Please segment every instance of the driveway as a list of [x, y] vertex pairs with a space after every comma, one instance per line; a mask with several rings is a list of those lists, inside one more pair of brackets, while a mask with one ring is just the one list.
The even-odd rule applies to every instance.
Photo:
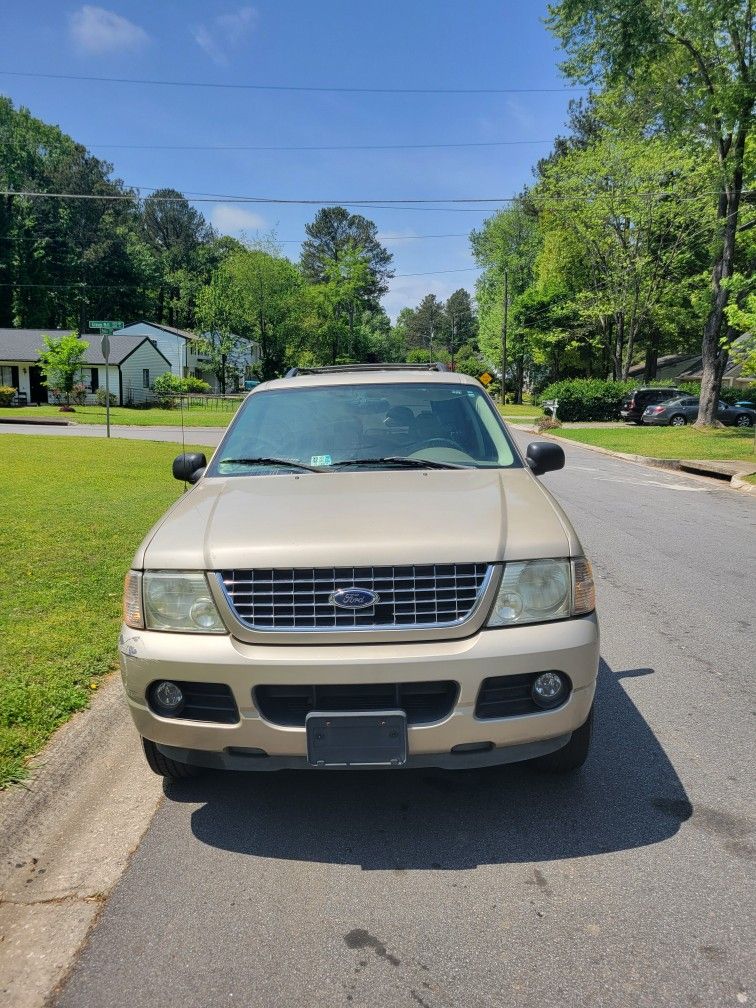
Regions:
[[595, 747], [586, 768], [571, 781], [541, 776], [521, 766], [478, 772], [212, 774], [172, 785], [64, 988], [54, 1002], [57, 1008], [223, 1005], [539, 1008], [546, 1006], [729, 1006], [753, 1002], [753, 721], [748, 702], [753, 670], [755, 501], [715, 485], [567, 447], [568, 468], [543, 479], [571, 516], [596, 569], [603, 637]]

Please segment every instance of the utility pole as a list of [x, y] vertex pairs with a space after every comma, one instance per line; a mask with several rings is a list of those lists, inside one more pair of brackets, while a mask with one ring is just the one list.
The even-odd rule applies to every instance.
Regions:
[[504, 283], [503, 308], [503, 313], [501, 335], [501, 400], [503, 406], [505, 404], [506, 394], [505, 390], [507, 361], [508, 295], [508, 271], [505, 266], [503, 273]]
[[450, 349], [451, 357], [451, 370], [454, 371], [455, 367], [454, 352], [455, 348], [456, 326], [456, 315], [451, 315], [451, 345]]
[[433, 337], [434, 331], [432, 322], [430, 326], [429, 341], [429, 363], [433, 363]]

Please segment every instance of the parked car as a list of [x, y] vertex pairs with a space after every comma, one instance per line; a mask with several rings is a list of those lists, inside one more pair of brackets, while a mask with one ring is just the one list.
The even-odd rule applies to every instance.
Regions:
[[[661, 404], [648, 407], [643, 414], [643, 424], [681, 426], [695, 422], [698, 416], [699, 408], [699, 397], [684, 397]], [[717, 418], [724, 425], [745, 428], [751, 427], [756, 421], [756, 410], [736, 406], [730, 406], [720, 401], [718, 405]]]
[[648, 387], [635, 389], [622, 403], [620, 411], [621, 418], [627, 422], [641, 424], [645, 422], [644, 413], [648, 406], [664, 402], [671, 399], [675, 399], [685, 395], [681, 390], [672, 388]]
[[464, 768], [535, 759], [543, 769], [564, 772], [579, 768], [589, 752], [599, 648], [591, 567], [568, 518], [536, 477], [565, 465], [561, 446], [535, 440], [522, 456], [487, 393], [472, 378], [434, 366], [372, 365], [292, 371], [286, 378], [261, 384], [246, 397], [209, 464], [202, 453], [179, 454], [172, 472], [192, 486], [146, 535], [126, 578], [120, 660], [128, 703], [151, 769], [167, 777], [185, 777], [204, 767], [249, 770], [288, 768], [433, 766]]

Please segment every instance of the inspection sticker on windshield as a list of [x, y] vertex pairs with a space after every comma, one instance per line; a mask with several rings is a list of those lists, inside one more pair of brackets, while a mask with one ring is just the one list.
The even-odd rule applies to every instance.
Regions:
[[310, 463], [313, 466], [327, 466], [331, 465], [333, 460], [331, 455], [312, 455]]

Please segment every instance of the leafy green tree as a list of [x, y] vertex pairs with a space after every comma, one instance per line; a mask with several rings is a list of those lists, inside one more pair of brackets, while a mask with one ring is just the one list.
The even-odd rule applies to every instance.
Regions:
[[85, 354], [89, 346], [88, 342], [79, 338], [73, 331], [70, 335], [54, 339], [48, 336], [43, 337], [44, 348], [39, 355], [40, 366], [44, 379], [44, 383], [49, 389], [58, 391], [66, 396], [66, 404], [70, 406], [70, 398]]
[[377, 308], [381, 297], [388, 291], [387, 280], [394, 275], [391, 268], [392, 254], [378, 241], [376, 224], [359, 214], [352, 214], [341, 206], [322, 208], [311, 223], [305, 226], [307, 237], [302, 246], [301, 267], [305, 277], [313, 283], [327, 283], [333, 276], [332, 265], [347, 257], [359, 255], [366, 267], [364, 287], [359, 291], [359, 297], [365, 308]]
[[711, 246], [711, 297], [702, 337], [703, 372], [698, 426], [714, 425], [722, 375], [727, 359], [731, 337], [726, 320], [731, 280], [736, 271], [738, 238], [744, 197], [748, 141], [753, 132], [753, 117], [756, 89], [754, 83], [753, 0], [563, 0], [550, 6], [550, 26], [568, 53], [564, 69], [570, 79], [600, 87], [623, 86], [632, 97], [636, 108], [643, 109], [648, 131], [662, 129], [717, 163], [717, 184], [710, 200], [717, 217], [716, 237]]
[[453, 358], [463, 345], [467, 344], [476, 345], [478, 332], [478, 324], [469, 292], [462, 287], [449, 296], [444, 306], [444, 336], [449, 353]]

